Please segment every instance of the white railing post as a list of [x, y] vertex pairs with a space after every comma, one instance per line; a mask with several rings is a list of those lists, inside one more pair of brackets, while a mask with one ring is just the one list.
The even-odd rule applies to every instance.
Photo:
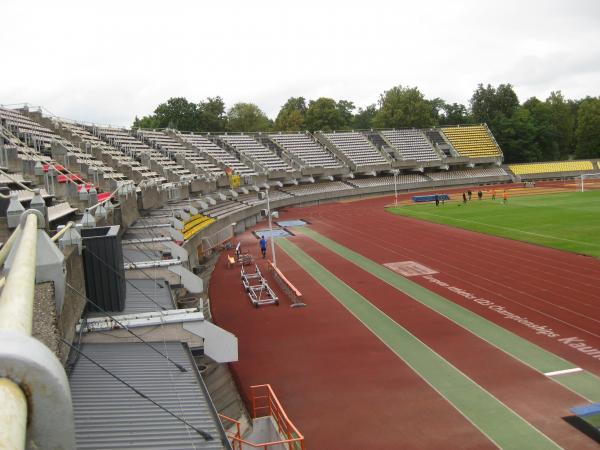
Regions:
[[7, 277], [5, 286], [0, 297], [0, 331], [15, 331], [31, 336], [33, 313], [33, 302], [35, 291], [37, 233], [37, 215], [30, 214], [26, 218], [25, 223], [21, 232], [22, 236], [10, 271]]
[[33, 314], [36, 280], [38, 236], [43, 230], [45, 223], [43, 215], [38, 210], [28, 210], [21, 215], [20, 231], [16, 231], [9, 259], [12, 258], [10, 269], [6, 276], [0, 300], [0, 382], [0, 449], [51, 448], [66, 449], [75, 448], [73, 415], [69, 385], [63, 366], [53, 352], [32, 336]]

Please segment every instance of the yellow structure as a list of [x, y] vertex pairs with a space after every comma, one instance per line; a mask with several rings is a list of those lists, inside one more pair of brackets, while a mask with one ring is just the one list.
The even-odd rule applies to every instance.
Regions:
[[520, 164], [509, 165], [510, 170], [516, 175], [529, 174], [558, 173], [563, 172], [594, 171], [594, 166], [592, 161], [587, 161], [567, 161], [542, 163]]
[[215, 222], [215, 219], [205, 216], [201, 214], [198, 214], [193, 216], [188, 220], [184, 224], [184, 226], [182, 231], [185, 241], [192, 237], [197, 233], [211, 224]]
[[232, 188], [236, 188], [240, 186], [241, 179], [240, 175], [236, 174], [231, 174], [229, 175], [230, 187]]
[[470, 126], [450, 127], [440, 128], [449, 142], [457, 151], [461, 156], [465, 156], [473, 158], [484, 157], [491, 157], [502, 156], [502, 152], [493, 139], [486, 126], [482, 125], [468, 125]]

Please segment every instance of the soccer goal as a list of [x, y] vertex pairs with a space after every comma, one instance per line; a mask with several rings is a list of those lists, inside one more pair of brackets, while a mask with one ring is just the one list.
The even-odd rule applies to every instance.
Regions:
[[588, 173], [586, 174], [582, 174], [575, 179], [576, 183], [576, 187], [578, 191], [583, 192], [587, 190], [591, 190], [600, 189], [600, 173]]

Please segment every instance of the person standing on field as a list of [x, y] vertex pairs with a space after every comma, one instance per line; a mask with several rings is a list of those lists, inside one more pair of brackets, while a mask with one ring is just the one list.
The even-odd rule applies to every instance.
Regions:
[[466, 194], [463, 192], [462, 195], [463, 199], [463, 203], [466, 204], [467, 200]]
[[492, 189], [491, 194], [492, 198], [491, 196], [492, 200], [494, 200], [496, 199], [496, 190], [494, 189]]
[[508, 201], [508, 194], [507, 190], [504, 190], [503, 193], [503, 204], [506, 205]]

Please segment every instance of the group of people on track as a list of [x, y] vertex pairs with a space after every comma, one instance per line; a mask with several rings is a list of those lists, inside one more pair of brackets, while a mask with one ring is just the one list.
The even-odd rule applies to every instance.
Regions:
[[[467, 192], [463, 192], [462, 195], [463, 204], [465, 204], [472, 199], [473, 192], [469, 189]], [[507, 190], [504, 188], [502, 195], [503, 204], [506, 205], [508, 202], [509, 195]], [[492, 189], [491, 191], [487, 191], [491, 194], [491, 200], [496, 200], [496, 189]], [[482, 190], [478, 190], [477, 195], [478, 200], [482, 200], [484, 194]], [[437, 201], [436, 204], [437, 206]]]

